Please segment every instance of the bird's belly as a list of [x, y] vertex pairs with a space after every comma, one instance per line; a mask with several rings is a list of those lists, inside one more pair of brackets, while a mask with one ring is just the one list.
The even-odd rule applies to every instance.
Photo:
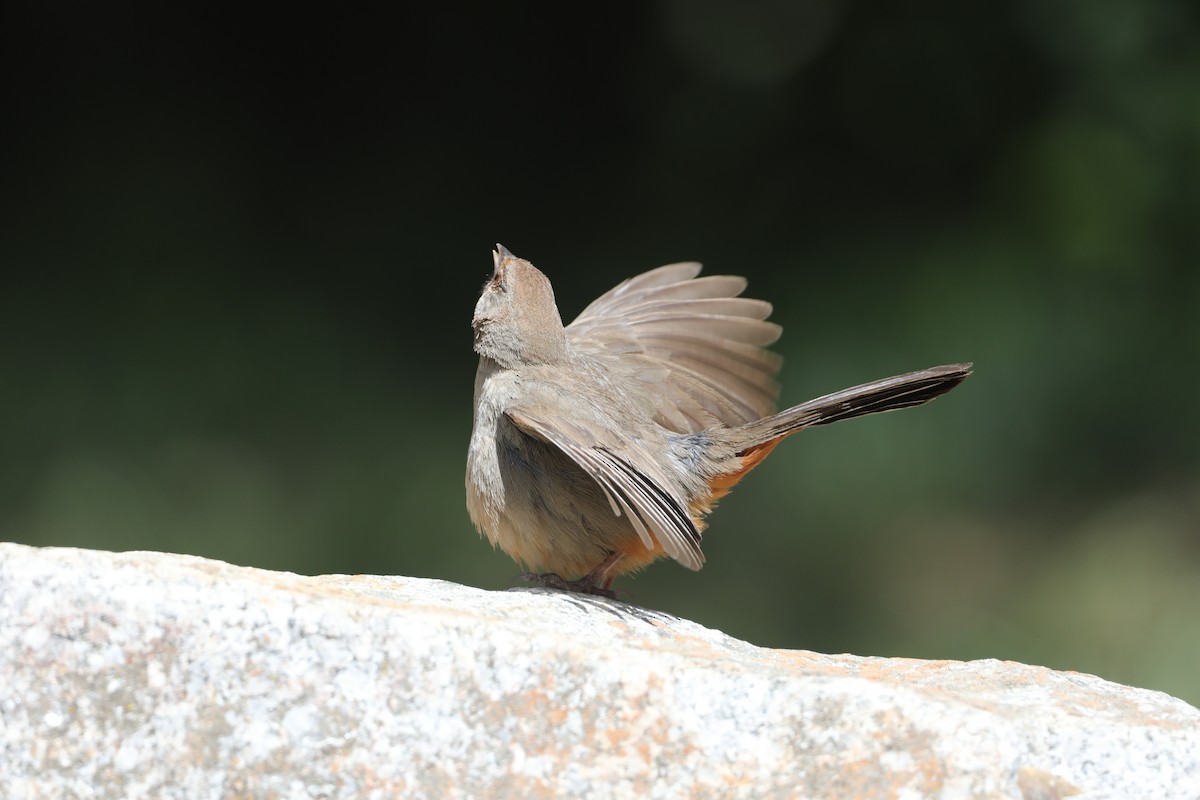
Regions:
[[509, 556], [535, 570], [552, 571], [564, 577], [586, 574], [612, 553], [641, 546], [637, 534], [624, 516], [617, 516], [596, 482], [557, 448], [525, 435], [502, 416], [491, 439], [478, 449], [473, 444], [468, 466], [468, 506], [477, 528]]

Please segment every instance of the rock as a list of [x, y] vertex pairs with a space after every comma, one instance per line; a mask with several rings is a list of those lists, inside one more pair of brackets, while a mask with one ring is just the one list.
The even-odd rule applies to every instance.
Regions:
[[530, 589], [488, 592], [434, 580], [369, 576], [304, 577], [161, 553], [113, 553], [0, 544], [0, 716], [3, 734], [0, 798], [432, 797], [912, 798], [1200, 798], [1200, 711], [1165, 694], [1117, 685], [1095, 677], [1006, 662], [934, 662], [762, 649], [686, 621], [613, 601]]

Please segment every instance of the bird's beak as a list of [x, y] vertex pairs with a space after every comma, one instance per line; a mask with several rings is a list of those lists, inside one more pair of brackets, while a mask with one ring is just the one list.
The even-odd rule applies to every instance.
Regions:
[[496, 248], [493, 252], [494, 277], [503, 273], [502, 267], [508, 260], [515, 260], [518, 258], [501, 244], [497, 243]]

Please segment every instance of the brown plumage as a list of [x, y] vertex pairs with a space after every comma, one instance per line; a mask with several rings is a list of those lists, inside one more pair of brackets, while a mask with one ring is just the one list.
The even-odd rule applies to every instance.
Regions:
[[664, 266], [625, 281], [593, 302], [568, 326], [562, 324], [548, 279], [529, 263], [496, 246], [494, 274], [484, 288], [474, 314], [475, 350], [481, 356], [475, 384], [475, 416], [466, 472], [467, 506], [476, 528], [515, 560], [543, 573], [535, 577], [547, 585], [606, 594], [614, 577], [667, 555], [694, 571], [705, 562], [700, 546], [705, 514], [785, 437], [806, 427], [921, 404], [953, 388], [971, 373], [971, 364], [944, 365], [877, 381], [821, 397], [773, 415], [781, 358], [765, 349], [779, 338], [781, 327], [767, 320], [771, 304], [739, 296], [746, 286], [745, 278], [723, 275], [699, 277], [700, 265], [689, 262]]

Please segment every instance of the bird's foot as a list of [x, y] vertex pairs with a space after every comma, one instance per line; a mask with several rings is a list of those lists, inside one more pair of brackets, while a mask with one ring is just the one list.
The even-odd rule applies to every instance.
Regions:
[[529, 572], [520, 574], [519, 579], [545, 587], [565, 591], [595, 595], [612, 599], [617, 599], [614, 591], [602, 587], [595, 582], [591, 575], [575, 580], [567, 580], [554, 573], [538, 573]]

